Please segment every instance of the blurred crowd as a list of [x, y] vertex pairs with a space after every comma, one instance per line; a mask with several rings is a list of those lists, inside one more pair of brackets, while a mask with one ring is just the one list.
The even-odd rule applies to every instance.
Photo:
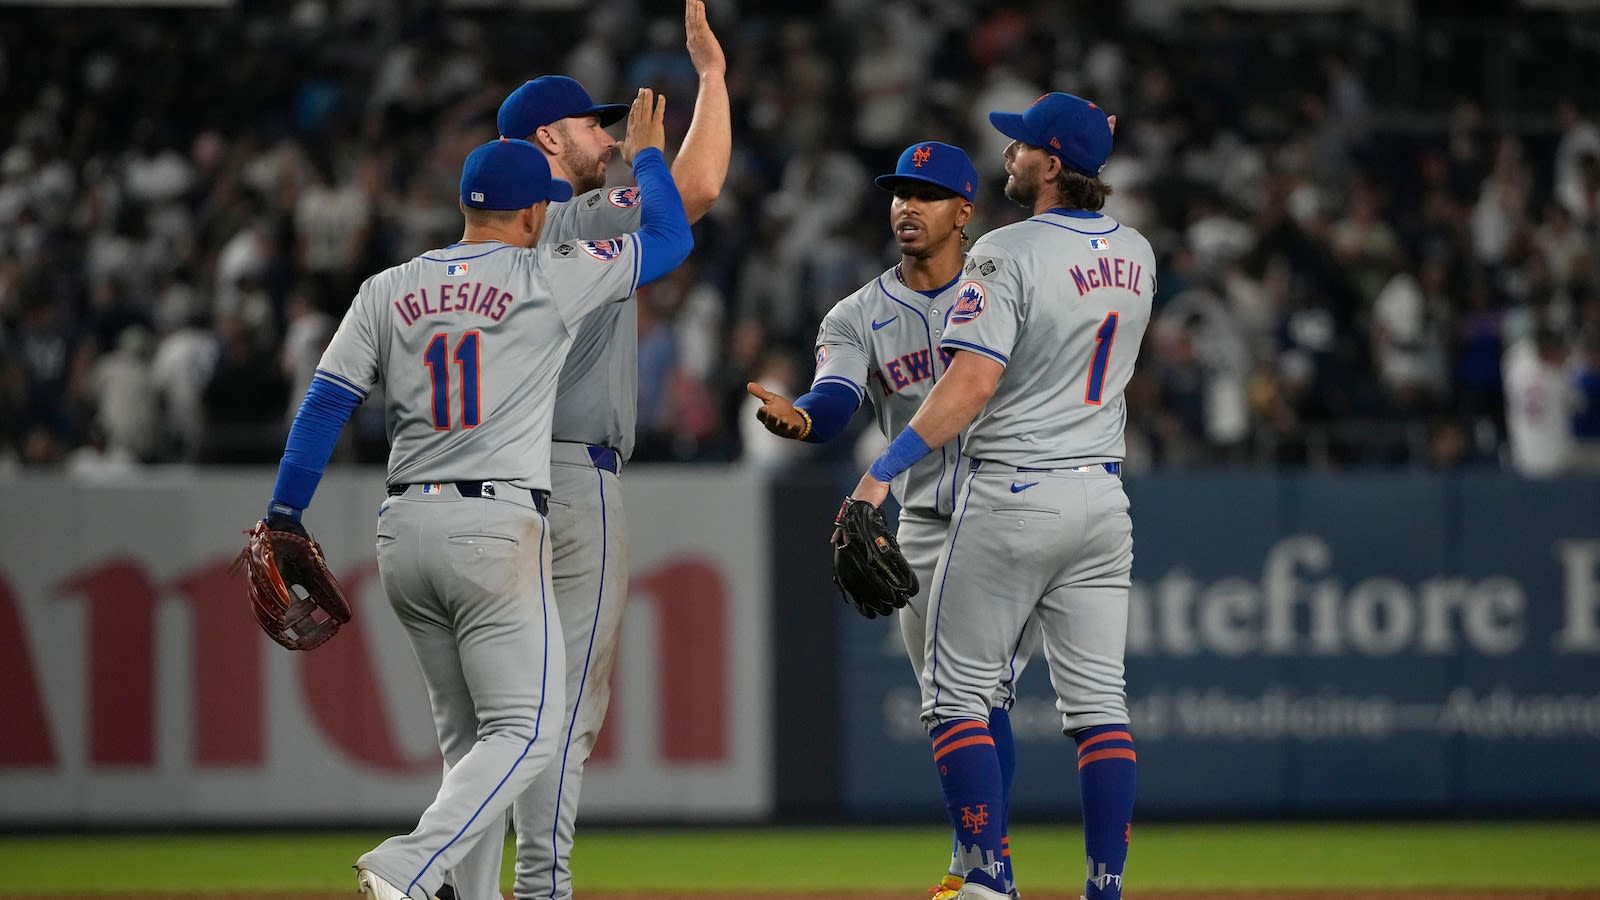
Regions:
[[[1161, 4], [835, 2], [813, 12], [768, 14], [762, 4], [712, 2], [712, 22], [727, 50], [735, 132], [730, 178], [686, 266], [640, 293], [640, 461], [745, 461], [765, 468], [866, 452], [874, 440], [864, 415], [837, 448], [780, 443], [755, 424], [743, 385], [753, 379], [792, 396], [807, 389], [815, 327], [830, 305], [894, 261], [885, 196], [870, 184], [910, 141], [936, 138], [967, 147], [985, 178], [973, 236], [1024, 215], [1001, 196], [1003, 139], [987, 125], [987, 110], [1023, 108], [1050, 88], [1084, 94], [1119, 116], [1116, 151], [1102, 178], [1115, 189], [1106, 212], [1150, 236], [1161, 265], [1155, 315], [1127, 401], [1130, 466], [1510, 466], [1531, 475], [1600, 469], [1600, 134], [1579, 73], [1595, 69], [1581, 42], [1537, 41], [1539, 60], [1516, 71], [1542, 88], [1536, 108], [1487, 103], [1478, 43], [1430, 35], [1428, 22], [1253, 16]], [[460, 236], [455, 182], [468, 149], [493, 136], [497, 103], [521, 80], [555, 70], [576, 76], [603, 102], [649, 84], [669, 96], [669, 144], [687, 128], [695, 89], [678, 3], [621, 0], [570, 11], [530, 11], [515, 3], [428, 4], [398, 0], [307, 0], [182, 11], [13, 11], [0, 48], [0, 460], [116, 476], [152, 462], [273, 463], [319, 354], [366, 275]], [[335, 461], [381, 462], [386, 452], [380, 397], [372, 398], [348, 428]], [[1397, 90], [1396, 46], [1430, 46], [1429, 66], [1460, 91]]]

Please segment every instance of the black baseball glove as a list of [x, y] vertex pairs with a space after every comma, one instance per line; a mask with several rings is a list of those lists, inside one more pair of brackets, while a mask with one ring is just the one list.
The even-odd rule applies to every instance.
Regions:
[[846, 498], [835, 520], [833, 568], [833, 580], [856, 610], [869, 619], [888, 615], [907, 604], [919, 589], [918, 581], [895, 538], [889, 531], [880, 509], [866, 501]]

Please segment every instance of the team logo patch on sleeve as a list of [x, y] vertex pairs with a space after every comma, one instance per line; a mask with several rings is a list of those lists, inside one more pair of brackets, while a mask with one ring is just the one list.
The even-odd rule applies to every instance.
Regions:
[[620, 187], [610, 191], [607, 196], [610, 203], [614, 206], [620, 208], [630, 208], [636, 206], [640, 201], [640, 193], [638, 187]]
[[956, 300], [949, 313], [949, 323], [955, 325], [968, 323], [979, 317], [986, 308], [986, 294], [982, 285], [975, 281], [967, 281], [960, 285], [957, 291]]
[[816, 360], [819, 367], [826, 362], [828, 355], [827, 345], [821, 345], [816, 348]]
[[623, 243], [619, 237], [607, 240], [598, 241], [584, 240], [578, 242], [580, 247], [591, 256], [602, 261], [611, 262], [622, 256]]

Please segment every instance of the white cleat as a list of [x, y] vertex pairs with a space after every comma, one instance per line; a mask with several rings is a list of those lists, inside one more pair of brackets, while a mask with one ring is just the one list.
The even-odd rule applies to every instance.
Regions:
[[968, 881], [957, 896], [959, 900], [1010, 900], [1010, 894], [998, 892], [983, 886]]
[[409, 895], [380, 876], [366, 868], [359, 868], [358, 873], [358, 891], [368, 900], [409, 900]]

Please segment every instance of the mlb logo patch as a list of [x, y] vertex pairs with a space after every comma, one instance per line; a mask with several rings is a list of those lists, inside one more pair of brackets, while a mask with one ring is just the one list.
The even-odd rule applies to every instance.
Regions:
[[579, 246], [587, 253], [597, 259], [608, 262], [616, 260], [622, 253], [622, 241], [619, 237], [607, 240], [597, 241], [584, 240], [579, 242]]
[[979, 317], [986, 307], [986, 294], [981, 284], [975, 281], [967, 281], [958, 288], [956, 302], [949, 312], [949, 323], [953, 325], [969, 323]]
[[443, 483], [424, 483], [422, 486], [422, 494], [443, 494]]
[[473, 202], [485, 202], [485, 195], [481, 192], [470, 192], [470, 197]]
[[1092, 238], [1089, 243], [1092, 250], [1102, 251], [1109, 249], [1109, 240], [1105, 238]]
[[468, 271], [468, 264], [464, 263], [452, 263], [447, 266], [447, 275], [452, 277], [466, 275]]
[[640, 201], [640, 193], [637, 187], [624, 187], [611, 190], [607, 196], [610, 203], [614, 206], [620, 208], [630, 208], [637, 205]]

